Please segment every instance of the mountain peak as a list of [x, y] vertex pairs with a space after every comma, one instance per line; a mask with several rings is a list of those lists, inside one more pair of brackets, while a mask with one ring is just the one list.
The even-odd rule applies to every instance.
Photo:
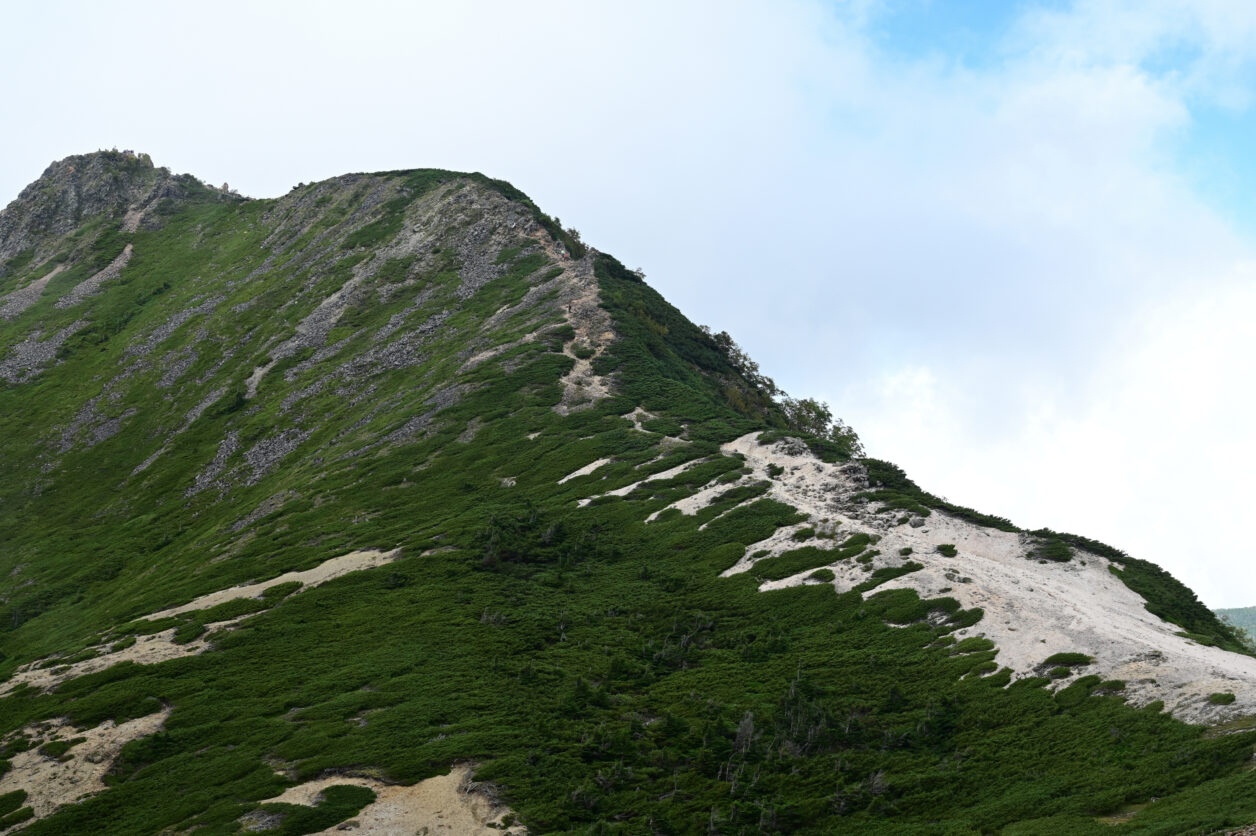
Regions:
[[57, 239], [70, 233], [97, 217], [120, 218], [133, 232], [147, 211], [165, 199], [180, 201], [195, 197], [220, 200], [232, 196], [227, 191], [208, 187], [190, 175], [173, 175], [168, 168], [155, 166], [149, 154], [127, 150], [104, 150], [86, 154], [73, 155], [51, 163], [39, 178], [26, 187], [0, 214], [0, 265], [22, 252], [33, 249], [35, 256], [48, 255], [42, 251], [53, 245]]
[[423, 169], [346, 175], [298, 187], [282, 197], [247, 201], [114, 150], [55, 162], [0, 217], [0, 652], [0, 830], [28, 833], [321, 832], [353, 817], [370, 831], [413, 832], [420, 824], [400, 802], [447, 786], [454, 801], [423, 802], [443, 812], [483, 800], [480, 832], [583, 832], [1100, 833], [1096, 814], [1121, 815], [1121, 833], [1192, 833], [1251, 820], [1256, 657], [1164, 570], [1081, 536], [1023, 528], [925, 492], [895, 465], [863, 457], [856, 436], [817, 401], [786, 397], [728, 335], [695, 324], [616, 258], [588, 247], [511, 184], [479, 174]]

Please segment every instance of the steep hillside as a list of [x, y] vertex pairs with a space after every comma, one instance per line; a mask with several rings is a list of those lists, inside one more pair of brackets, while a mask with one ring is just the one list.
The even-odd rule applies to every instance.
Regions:
[[1256, 822], [1256, 775], [1244, 769], [1255, 745], [1256, 664], [1237, 635], [1159, 568], [1078, 536], [1036, 531], [937, 500], [887, 463], [859, 458], [856, 438], [783, 397], [727, 337], [695, 326], [616, 259], [587, 248], [510, 185], [478, 175], [426, 170], [350, 175], [299, 187], [278, 200], [250, 200], [153, 167], [146, 157], [108, 152], [57, 162], [0, 215], [0, 758], [0, 833], [416, 832], [729, 833], [1187, 833]]

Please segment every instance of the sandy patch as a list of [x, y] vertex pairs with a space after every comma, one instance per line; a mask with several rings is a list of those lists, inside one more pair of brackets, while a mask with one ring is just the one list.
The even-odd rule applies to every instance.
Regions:
[[638, 406], [631, 412], [623, 416], [628, 419], [633, 423], [634, 429], [640, 432], [648, 432], [642, 425], [642, 420], [651, 420], [657, 418], [657, 415], [649, 412], [642, 407]]
[[[563, 295], [565, 321], [575, 329], [575, 338], [563, 345], [563, 353], [574, 360], [574, 365], [560, 380], [563, 390], [561, 402], [553, 408], [562, 415], [590, 406], [594, 401], [609, 396], [611, 391], [610, 380], [593, 372], [593, 363], [609, 346], [615, 338], [610, 317], [598, 303], [598, 285], [592, 271], [591, 254], [571, 265], [563, 275], [568, 281], [570, 292]], [[576, 354], [576, 346], [593, 350], [590, 356], [582, 358]]]
[[[126, 743], [153, 734], [161, 728], [171, 712], [168, 708], [162, 711], [120, 724], [108, 721], [92, 729], [77, 730], [62, 719], [30, 725], [20, 731], [35, 742], [31, 748], [11, 757], [12, 768], [0, 778], [0, 795], [22, 789], [28, 794], [24, 805], [31, 808], [37, 819], [44, 818], [63, 806], [75, 803], [87, 796], [106, 789], [103, 778]], [[83, 738], [58, 759], [39, 753], [39, 746], [55, 741], [68, 741]]]
[[357, 777], [335, 777], [319, 779], [290, 789], [266, 802], [313, 806], [327, 787], [337, 785], [351, 785], [369, 788], [376, 793], [376, 801], [363, 808], [354, 819], [319, 832], [323, 834], [353, 833], [374, 836], [413, 836], [417, 834], [454, 834], [472, 836], [507, 833], [522, 834], [527, 830], [521, 825], [505, 826], [505, 820], [512, 812], [506, 807], [496, 802], [486, 788], [472, 780], [474, 766], [456, 766], [448, 775], [433, 777], [410, 786], [391, 785], [372, 779]]
[[[1167, 710], [1185, 721], [1213, 723], [1256, 712], [1256, 660], [1178, 637], [1179, 628], [1147, 612], [1144, 600], [1110, 572], [1111, 560], [1080, 551], [1067, 563], [1044, 562], [1028, 557], [1035, 544], [1031, 536], [984, 527], [936, 511], [913, 527], [897, 511], [878, 516], [868, 504], [853, 499], [853, 494], [866, 489], [866, 476], [858, 465], [821, 463], [801, 444], [788, 440], [771, 445], [759, 445], [754, 432], [723, 446], [725, 454], [742, 453], [752, 473], [746, 480], [772, 479], [769, 496], [810, 515], [809, 522], [780, 528], [766, 540], [748, 546], [744, 558], [723, 575], [752, 572], [757, 550], [776, 555], [802, 545], [835, 548], [848, 536], [861, 532], [878, 536], [873, 560], [862, 564], [850, 559], [830, 563], [837, 591], [844, 591], [865, 580], [873, 570], [915, 561], [924, 568], [886, 583], [878, 589], [911, 588], [923, 597], [953, 596], [964, 608], [981, 607], [986, 615], [976, 625], [957, 632], [957, 636], [985, 635], [999, 647], [996, 661], [1021, 676], [1035, 675], [1046, 658], [1058, 652], [1080, 652], [1094, 657], [1094, 664], [1078, 669], [1075, 675], [1093, 674], [1126, 681], [1126, 697], [1136, 706], [1163, 699]], [[734, 483], [707, 486], [672, 506], [693, 514]], [[834, 531], [834, 539], [792, 540], [793, 533], [806, 526]], [[763, 591], [806, 583], [814, 568], [782, 580], [762, 583]], [[1209, 704], [1209, 693], [1235, 693], [1237, 700], [1227, 707]], [[943, 544], [955, 545], [958, 555], [947, 558], [936, 550]], [[768, 467], [781, 470], [771, 479]]]
[[[1175, 634], [1182, 630], [1148, 612], [1142, 599], [1109, 570], [1110, 560], [1080, 551], [1067, 563], [1041, 562], [1026, 556], [1034, 544], [1025, 536], [983, 528], [934, 511], [921, 528], [899, 527], [886, 533], [878, 548], [895, 557], [900, 548], [912, 547], [912, 558], [926, 568], [885, 584], [884, 588], [913, 588], [923, 596], [945, 594], [958, 600], [965, 608], [982, 607], [985, 618], [959, 635], [986, 635], [1000, 648], [996, 661], [1022, 675], [1029, 674], [1050, 655], [1061, 652], [1084, 652], [1096, 661], [1078, 672], [1127, 681], [1126, 694], [1137, 706], [1161, 699], [1172, 714], [1190, 722], [1218, 722], [1237, 715], [1256, 712], [1256, 659], [1198, 644]], [[1232, 706], [1212, 706], [1206, 698], [1216, 692], [1234, 692], [1238, 698]], [[958, 555], [949, 559], [937, 553], [938, 544], [955, 543]]]
[[562, 478], [558, 480], [557, 484], [564, 484], [573, 479], [590, 474], [599, 468], [611, 462], [611, 458], [601, 458], [582, 467]]
[[55, 303], [55, 307], [61, 309], [74, 305], [95, 294], [99, 291], [101, 285], [117, 277], [130, 261], [133, 251], [133, 245], [128, 243], [121, 254], [114, 259], [107, 267], [75, 286], [71, 291]]
[[137, 636], [134, 645], [115, 651], [111, 649], [116, 640], [89, 647], [100, 655], [68, 665], [46, 664], [49, 660], [39, 660], [19, 667], [9, 680], [0, 685], [0, 698], [24, 684], [47, 692], [65, 681], [101, 671], [120, 663], [156, 664], [173, 659], [200, 654], [209, 649], [215, 632], [232, 627], [254, 613], [208, 624], [209, 630], [197, 639], [184, 643], [174, 642], [175, 627], [149, 635]]
[[393, 561], [399, 556], [400, 550], [385, 552], [374, 550], [352, 552], [329, 560], [312, 569], [287, 573], [263, 582], [233, 587], [201, 596], [188, 603], [145, 616], [149, 621], [193, 611], [205, 609], [239, 598], [259, 598], [268, 589], [274, 586], [296, 581], [307, 587], [314, 587], [353, 572], [377, 567]]
[[596, 496], [580, 499], [577, 504], [582, 507], [602, 496], [626, 496], [637, 488], [650, 482], [665, 481], [675, 477], [707, 459], [699, 458], [687, 462], [625, 486]]
[[[181, 644], [174, 641], [175, 627], [149, 635], [136, 636], [134, 645], [113, 651], [114, 639], [87, 649], [97, 651], [97, 656], [67, 665], [49, 665], [46, 658], [19, 667], [9, 680], [0, 685], [0, 696], [10, 693], [22, 684], [48, 691], [62, 682], [106, 669], [120, 663], [155, 664], [204, 652], [211, 647], [213, 633], [234, 627], [257, 612], [209, 624], [210, 630], [195, 640]], [[352, 572], [376, 567], [392, 561], [399, 555], [399, 549], [388, 552], [360, 551], [333, 558], [312, 569], [299, 572], [290, 572], [265, 582], [226, 589], [202, 596], [186, 604], [142, 617], [142, 620], [154, 620], [212, 607], [225, 602], [246, 597], [258, 598], [267, 589], [275, 585], [297, 581], [305, 588], [311, 588]]]
[[25, 286], [0, 298], [0, 318], [11, 319], [35, 304], [42, 294], [45, 287], [51, 279], [66, 269], [64, 264], [58, 264], [48, 273]]
[[714, 503], [719, 497], [731, 489], [752, 483], [753, 479], [746, 477], [742, 477], [734, 481], [724, 482], [713, 480], [702, 487], [695, 493], [680, 499], [652, 513], [646, 518], [646, 522], [651, 522], [665, 512], [672, 509], [679, 510], [682, 514], [693, 516], [703, 509]]

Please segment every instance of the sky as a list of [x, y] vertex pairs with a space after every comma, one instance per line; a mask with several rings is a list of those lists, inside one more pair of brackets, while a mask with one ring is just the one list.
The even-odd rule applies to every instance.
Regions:
[[8, 80], [0, 122], [0, 204], [11, 200], [55, 158], [111, 147], [146, 151], [159, 164], [262, 198], [345, 172], [430, 167], [477, 171], [511, 181], [593, 246], [619, 257], [695, 321], [729, 333], [793, 396], [822, 398], [860, 434], [870, 455], [898, 463], [926, 490], [1024, 525], [1085, 534], [1165, 567], [1214, 607], [1256, 605], [1256, 566], [1249, 527], [1256, 459], [1256, 153], [1256, 5], [1244, 0], [803, 0], [680, 2], [233, 2], [47, 2], [0, 9], [0, 76]]

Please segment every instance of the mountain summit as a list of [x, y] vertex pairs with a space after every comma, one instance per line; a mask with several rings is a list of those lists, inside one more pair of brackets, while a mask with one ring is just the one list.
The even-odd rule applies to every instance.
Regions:
[[1256, 663], [1243, 639], [1162, 569], [1082, 536], [1020, 527], [927, 494], [894, 465], [863, 457], [856, 436], [819, 403], [782, 394], [728, 335], [694, 325], [616, 258], [588, 247], [507, 182], [428, 169], [342, 176], [258, 201], [155, 167], [146, 155], [103, 151], [56, 162], [0, 214], [0, 759], [0, 833], [524, 833], [1197, 833], [1256, 822], [1256, 774], [1244, 769], [1256, 744]]

